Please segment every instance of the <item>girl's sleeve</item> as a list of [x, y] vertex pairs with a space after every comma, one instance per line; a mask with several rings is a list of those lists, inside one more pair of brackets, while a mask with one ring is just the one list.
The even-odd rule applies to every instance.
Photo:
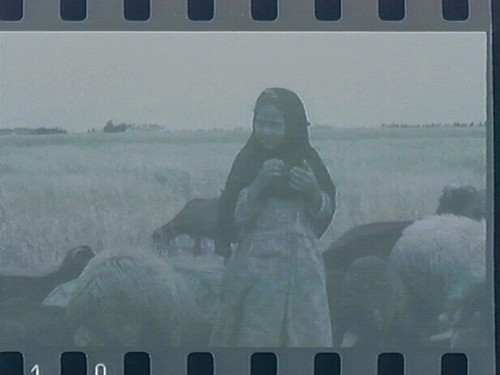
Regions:
[[312, 221], [313, 227], [315, 231], [317, 236], [320, 237], [325, 229], [329, 224], [332, 218], [334, 209], [330, 198], [325, 192], [321, 192], [322, 198], [320, 208], [316, 211], [315, 211], [308, 207], [308, 212]]
[[250, 199], [249, 191], [247, 187], [240, 192], [238, 197], [235, 209], [234, 216], [234, 221], [238, 227], [242, 227], [247, 226], [255, 221], [259, 213], [261, 212], [263, 204], [259, 199], [259, 201]]

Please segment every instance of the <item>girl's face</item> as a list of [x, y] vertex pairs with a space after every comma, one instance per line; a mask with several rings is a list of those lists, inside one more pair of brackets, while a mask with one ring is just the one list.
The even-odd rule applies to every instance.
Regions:
[[285, 138], [286, 124], [284, 114], [283, 112], [272, 105], [263, 105], [257, 109], [254, 121], [254, 128], [255, 136], [265, 149], [275, 149], [283, 143]]

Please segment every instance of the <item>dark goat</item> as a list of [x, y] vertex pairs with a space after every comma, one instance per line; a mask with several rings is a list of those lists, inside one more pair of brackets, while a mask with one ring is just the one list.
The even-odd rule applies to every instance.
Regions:
[[162, 252], [176, 237], [182, 234], [188, 235], [194, 239], [195, 243], [193, 249], [193, 255], [201, 255], [201, 238], [206, 237], [211, 239], [215, 238], [217, 222], [217, 215], [218, 197], [209, 199], [199, 198], [195, 198], [189, 201], [174, 218], [164, 225], [153, 232], [153, 241], [155, 248], [158, 252]]
[[10, 298], [26, 298], [33, 302], [40, 302], [57, 286], [78, 277], [90, 260], [94, 255], [93, 250], [87, 246], [82, 246], [70, 249], [58, 270], [44, 276], [37, 277], [23, 276], [0, 276], [0, 299], [4, 301]]
[[339, 301], [338, 324], [341, 331], [341, 347], [366, 346], [379, 346], [398, 345], [410, 342], [412, 323], [409, 317], [407, 291], [397, 274], [391, 268], [387, 262], [376, 257], [370, 256], [357, 259], [351, 264], [343, 280]]
[[390, 252], [399, 238], [400, 238], [404, 229], [414, 222], [412, 221], [396, 221], [394, 222], [376, 222], [354, 227], [345, 232], [340, 238], [333, 242], [324, 254], [325, 265], [327, 269], [346, 269], [356, 259], [366, 256], [376, 256], [387, 261]]
[[375, 256], [379, 259], [387, 261], [391, 251], [397, 241], [402, 235], [403, 230], [414, 221], [404, 221], [402, 222], [377, 222], [359, 226], [352, 228], [343, 234], [340, 238], [333, 242], [330, 246], [323, 254], [325, 266], [327, 272], [326, 285], [329, 298], [329, 303], [332, 322], [332, 327], [333, 333], [337, 340], [342, 340], [342, 337], [345, 333], [340, 325], [342, 318], [341, 296], [343, 292], [343, 282], [350, 265], [358, 259], [369, 256]]

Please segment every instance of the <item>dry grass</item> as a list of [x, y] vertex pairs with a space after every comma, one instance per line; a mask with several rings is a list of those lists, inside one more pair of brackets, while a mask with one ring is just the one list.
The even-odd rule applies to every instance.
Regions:
[[[151, 231], [167, 221], [191, 198], [196, 196], [209, 197], [219, 195], [234, 157], [246, 139], [246, 131], [226, 132], [91, 134], [45, 136], [0, 137], [0, 273], [40, 273], [52, 268], [60, 261], [66, 250], [74, 246], [86, 244], [98, 250], [110, 247], [149, 247]], [[324, 246], [351, 226], [372, 221], [410, 219], [433, 213], [442, 187], [450, 183], [468, 184], [485, 187], [485, 129], [442, 129], [364, 129], [343, 130], [313, 129], [311, 139], [331, 173], [338, 190], [338, 208], [334, 221], [323, 238]]]

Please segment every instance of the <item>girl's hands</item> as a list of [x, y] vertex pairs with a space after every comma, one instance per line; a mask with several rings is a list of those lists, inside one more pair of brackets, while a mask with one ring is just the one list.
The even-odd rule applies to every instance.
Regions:
[[312, 205], [312, 208], [316, 210], [320, 208], [322, 197], [321, 188], [312, 170], [307, 161], [304, 161], [303, 168], [293, 167], [290, 171], [290, 186], [294, 189], [305, 194], [305, 195]]
[[[298, 167], [291, 168], [288, 174], [289, 176], [289, 185], [295, 190], [303, 193], [308, 201], [311, 208], [315, 211], [320, 209], [322, 198], [322, 194], [320, 186], [311, 168], [305, 160], [302, 168]], [[250, 186], [250, 194], [253, 199], [257, 199], [261, 193], [269, 184], [271, 182], [285, 175], [285, 166], [283, 160], [272, 159], [263, 163], [262, 167], [258, 175], [254, 181]]]
[[262, 167], [258, 175], [254, 181], [251, 185], [251, 189], [254, 193], [258, 195], [270, 182], [282, 176], [284, 172], [284, 162], [280, 160], [276, 159], [272, 159], [263, 163]]

